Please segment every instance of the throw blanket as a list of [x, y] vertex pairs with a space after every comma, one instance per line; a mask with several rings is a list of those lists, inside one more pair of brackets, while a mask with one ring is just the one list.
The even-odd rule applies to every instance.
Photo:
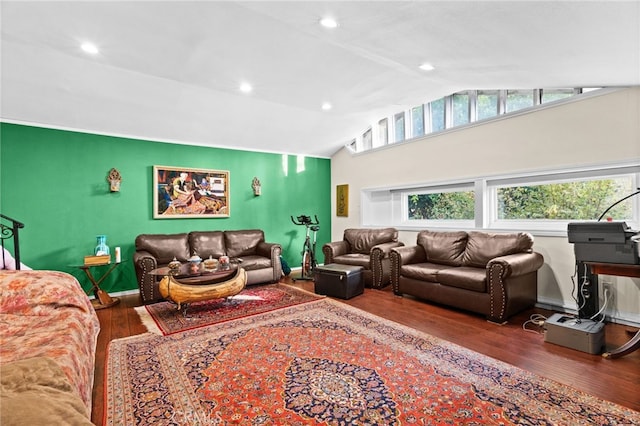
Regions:
[[50, 358], [36, 357], [0, 365], [0, 394], [1, 398], [0, 423], [5, 426], [18, 425], [60, 425], [81, 426], [92, 425], [86, 414], [86, 408], [82, 400], [75, 393], [61, 368]]
[[88, 415], [91, 411], [93, 379], [97, 338], [99, 331], [99, 321], [90, 301], [75, 278], [68, 274], [56, 271], [0, 271], [0, 362], [4, 364], [14, 361], [37, 357], [48, 357], [55, 361], [65, 374], [73, 392], [83, 401]]

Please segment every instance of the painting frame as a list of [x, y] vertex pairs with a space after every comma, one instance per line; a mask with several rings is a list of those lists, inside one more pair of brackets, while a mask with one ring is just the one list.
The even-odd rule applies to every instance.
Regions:
[[349, 184], [336, 185], [336, 215], [342, 217], [348, 217], [349, 197]]
[[230, 217], [230, 172], [226, 170], [208, 169], [153, 165], [153, 219], [162, 219], [207, 218], [225, 218]]

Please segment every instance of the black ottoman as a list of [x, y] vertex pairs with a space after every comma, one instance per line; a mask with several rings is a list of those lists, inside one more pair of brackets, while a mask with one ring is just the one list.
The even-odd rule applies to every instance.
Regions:
[[362, 273], [363, 267], [339, 264], [329, 264], [316, 267], [314, 284], [315, 286], [315, 293], [345, 299], [349, 299], [364, 292], [364, 281], [362, 278]]

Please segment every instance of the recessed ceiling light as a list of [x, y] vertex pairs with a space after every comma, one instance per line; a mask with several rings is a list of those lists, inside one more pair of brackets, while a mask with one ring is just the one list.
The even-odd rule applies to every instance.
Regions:
[[435, 69], [436, 68], [432, 65], [428, 63], [424, 63], [420, 65], [419, 68], [424, 71], [431, 71]]
[[95, 54], [99, 53], [99, 51], [96, 45], [92, 43], [88, 42], [85, 42], [81, 44], [81, 48], [84, 52], [95, 55]]
[[327, 111], [331, 109], [332, 109], [332, 104], [328, 102], [324, 102], [321, 107], [323, 109], [321, 110]]
[[338, 24], [336, 20], [332, 18], [328, 17], [327, 17], [320, 19], [320, 23], [323, 27], [328, 28], [337, 28], [338, 26]]
[[240, 84], [239, 90], [244, 93], [248, 93], [252, 92], [253, 88], [252, 87], [249, 83], [244, 82]]

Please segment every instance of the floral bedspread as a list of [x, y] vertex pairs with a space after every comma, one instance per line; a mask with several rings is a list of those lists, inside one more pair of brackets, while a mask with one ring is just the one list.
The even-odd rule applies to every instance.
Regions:
[[96, 344], [100, 327], [98, 319], [89, 299], [75, 278], [67, 273], [55, 271], [0, 271], [0, 364], [33, 357], [43, 356], [52, 358], [62, 369], [68, 377], [69, 381], [87, 407], [87, 412], [91, 413]]

